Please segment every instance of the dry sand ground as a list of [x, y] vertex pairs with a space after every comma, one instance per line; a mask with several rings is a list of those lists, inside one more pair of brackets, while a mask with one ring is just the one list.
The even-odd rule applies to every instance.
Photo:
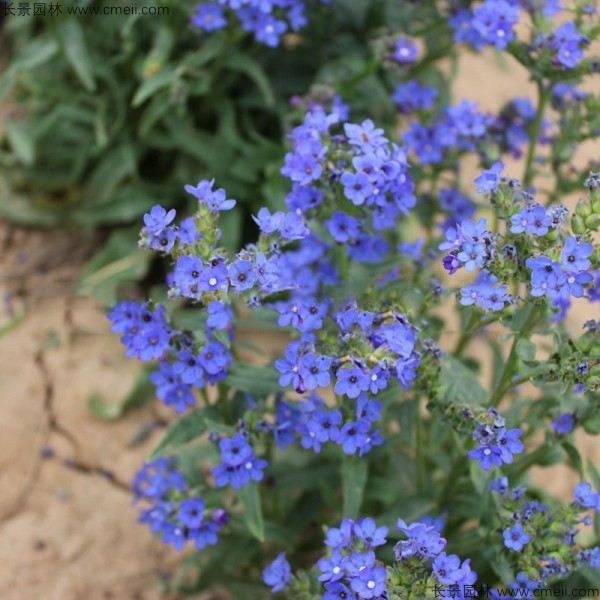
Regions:
[[[0, 600], [152, 600], [160, 598], [157, 583], [160, 571], [171, 571], [180, 559], [175, 552], [152, 540], [146, 529], [137, 525], [128, 487], [133, 474], [160, 437], [163, 429], [154, 424], [174, 417], [156, 404], [137, 411], [114, 423], [102, 423], [87, 410], [86, 401], [91, 393], [98, 393], [110, 399], [122, 397], [134, 380], [137, 364], [126, 361], [117, 339], [111, 333], [101, 308], [89, 300], [71, 297], [70, 291], [88, 247], [78, 236], [25, 232], [4, 224], [0, 229], [0, 293], [18, 290], [11, 309], [18, 313], [22, 299], [26, 299], [26, 315], [22, 323], [0, 339], [0, 365], [2, 428], [0, 467]], [[459, 84], [460, 96], [479, 101], [483, 110], [493, 110], [512, 97], [530, 95], [533, 88], [520, 70], [503, 71], [491, 55], [464, 58]], [[567, 494], [577, 479], [565, 469], [542, 473], [545, 485], [557, 493]], [[594, 455], [595, 441], [582, 439], [585, 454]], [[590, 147], [588, 156], [600, 157], [600, 146]], [[43, 448], [53, 449], [54, 457], [42, 458]], [[0, 327], [8, 318], [6, 311], [1, 309]], [[143, 430], [149, 434], [142, 442], [135, 441]], [[578, 322], [593, 313], [575, 315]], [[448, 334], [448, 348], [454, 343]]]

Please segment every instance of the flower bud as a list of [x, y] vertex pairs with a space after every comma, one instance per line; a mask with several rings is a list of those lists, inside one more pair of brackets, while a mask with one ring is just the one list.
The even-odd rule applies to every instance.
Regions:
[[585, 219], [585, 226], [589, 229], [593, 229], [591, 230], [597, 231], [600, 225], [600, 211], [599, 209], [598, 213], [591, 215]]
[[577, 205], [575, 212], [575, 214], [585, 219], [592, 214], [592, 209], [589, 203], [584, 200], [580, 200]]
[[586, 232], [586, 228], [585, 223], [583, 218], [578, 215], [573, 215], [571, 223], [574, 234], [581, 235]]

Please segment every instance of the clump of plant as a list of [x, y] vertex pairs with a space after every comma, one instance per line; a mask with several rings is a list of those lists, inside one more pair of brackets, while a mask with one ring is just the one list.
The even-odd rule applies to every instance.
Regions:
[[[558, 2], [450, 3], [434, 26], [476, 49], [491, 45], [528, 67], [540, 93], [535, 103], [519, 96], [493, 116], [466, 99], [453, 103], [444, 89], [425, 80], [430, 57], [414, 36], [377, 37], [371, 48], [380, 64], [412, 65], [392, 92], [400, 113], [399, 131], [381, 129], [375, 119], [356, 118], [341, 98], [296, 97], [296, 117], [280, 172], [287, 184], [280, 207], [269, 205], [252, 212], [258, 237], [233, 254], [223, 247], [221, 219], [240, 207], [218, 178], [188, 182], [184, 189], [197, 204], [195, 213], [178, 220], [175, 208], [156, 205], [144, 215], [140, 246], [163, 254], [169, 265], [166, 298], [117, 304], [109, 316], [129, 355], [151, 364], [157, 398], [181, 414], [135, 477], [134, 490], [142, 521], [168, 545], [197, 548], [170, 586], [193, 594], [216, 584], [229, 588], [235, 598], [265, 597], [274, 592], [291, 599], [398, 599], [500, 597], [514, 591], [527, 597], [544, 588], [598, 588], [600, 473], [578, 453], [576, 431], [600, 433], [600, 323], [592, 318], [577, 332], [567, 324], [575, 303], [599, 301], [600, 173], [575, 171], [569, 163], [581, 140], [595, 136], [598, 99], [576, 87], [599, 65], [585, 48], [600, 32], [597, 15], [590, 5], [576, 2], [568, 14]], [[238, 328], [250, 318], [261, 331], [283, 330], [288, 340], [273, 365], [241, 360]], [[576, 471], [581, 480], [566, 505], [532, 482], [530, 469], [563, 462]], [[481, 172], [474, 182], [463, 177], [461, 165], [466, 156], [477, 158]], [[576, 184], [584, 196], [572, 211], [560, 201]], [[523, 158], [523, 173], [518, 178], [502, 161], [507, 154]], [[514, 27], [526, 17], [532, 24], [527, 39], [518, 39]], [[226, 4], [239, 13], [251, 3]], [[481, 376], [489, 354], [491, 378]], [[544, 174], [552, 184], [534, 187]], [[452, 344], [443, 335], [459, 329]]]

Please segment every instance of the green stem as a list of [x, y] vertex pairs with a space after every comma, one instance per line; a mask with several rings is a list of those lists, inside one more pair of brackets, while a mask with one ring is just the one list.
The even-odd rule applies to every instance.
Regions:
[[420, 494], [424, 492], [425, 486], [424, 475], [425, 477], [425, 460], [423, 444], [423, 425], [420, 412], [420, 399], [416, 397], [415, 401], [416, 405], [415, 410], [415, 433], [416, 455], [417, 490]]
[[496, 407], [500, 403], [504, 396], [517, 382], [513, 382], [513, 375], [518, 362], [517, 347], [519, 341], [530, 336], [538, 321], [540, 314], [540, 308], [534, 305], [530, 307], [530, 312], [523, 325], [521, 330], [515, 335], [511, 349], [498, 383], [492, 394], [490, 401], [490, 406]]
[[538, 141], [541, 131], [545, 109], [548, 102], [552, 94], [553, 85], [551, 83], [545, 88], [542, 81], [537, 80], [538, 98], [538, 104], [536, 113], [531, 128], [531, 138], [527, 154], [523, 180], [523, 184], [525, 188], [531, 185], [535, 173], [533, 166], [537, 149]]
[[470, 341], [473, 335], [477, 330], [480, 316], [477, 312], [471, 311], [461, 335], [453, 352], [453, 354], [456, 358], [460, 358]]

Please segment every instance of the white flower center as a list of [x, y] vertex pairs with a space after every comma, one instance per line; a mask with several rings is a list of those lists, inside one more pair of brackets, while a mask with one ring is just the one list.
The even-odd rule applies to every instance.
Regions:
[[409, 50], [406, 48], [401, 48], [399, 54], [403, 57], [405, 57], [409, 55]]
[[245, 464], [245, 468], [248, 470], [251, 470], [253, 465], [252, 462], [248, 462]]
[[370, 589], [373, 589], [375, 586], [375, 582], [371, 580], [367, 583], [367, 587]]
[[215, 277], [211, 277], [208, 282], [210, 284], [208, 285], [215, 286], [217, 283], [217, 279]]
[[341, 570], [339, 566], [335, 566], [332, 570], [333, 574], [337, 575], [338, 574], [339, 574]]

